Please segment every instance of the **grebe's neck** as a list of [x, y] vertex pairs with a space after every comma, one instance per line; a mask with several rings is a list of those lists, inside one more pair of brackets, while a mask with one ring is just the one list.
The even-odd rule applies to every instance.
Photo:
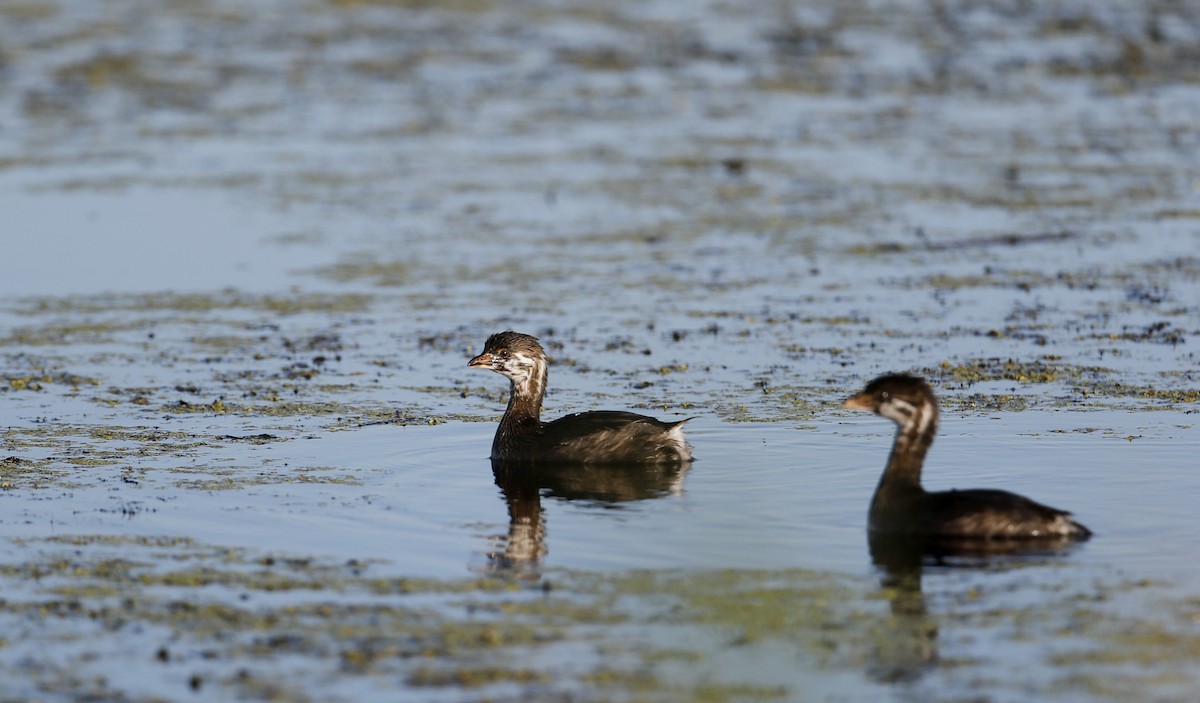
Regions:
[[540, 423], [540, 413], [547, 386], [548, 366], [544, 357], [520, 355], [519, 373], [510, 374], [510, 395], [503, 422], [509, 424]]
[[934, 401], [913, 403], [894, 397], [883, 403], [879, 413], [896, 421], [898, 426], [889, 458], [877, 490], [877, 494], [898, 490], [902, 491], [921, 490], [921, 473], [926, 455], [934, 440], [938, 428], [939, 412]]

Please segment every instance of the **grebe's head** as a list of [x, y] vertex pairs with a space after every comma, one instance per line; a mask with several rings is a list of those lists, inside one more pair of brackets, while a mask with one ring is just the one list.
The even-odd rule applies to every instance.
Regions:
[[483, 351], [469, 361], [468, 366], [475, 368], [487, 369], [508, 377], [517, 387], [528, 389], [532, 382], [540, 382], [546, 366], [546, 355], [536, 337], [512, 331], [505, 331], [491, 335], [487, 340]]
[[917, 377], [905, 374], [889, 374], [874, 379], [859, 393], [845, 400], [842, 404], [844, 408], [869, 411], [890, 419], [904, 427], [937, 419], [937, 404], [933, 391], [925, 381]]

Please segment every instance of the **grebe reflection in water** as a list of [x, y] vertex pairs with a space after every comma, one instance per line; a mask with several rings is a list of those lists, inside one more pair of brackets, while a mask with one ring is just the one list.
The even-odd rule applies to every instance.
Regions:
[[522, 571], [537, 567], [548, 552], [545, 513], [542, 498], [610, 507], [620, 504], [680, 495], [689, 464], [628, 464], [546, 465], [492, 461], [493, 475], [506, 503], [509, 516], [508, 535], [500, 539], [503, 547], [488, 554], [490, 571]]

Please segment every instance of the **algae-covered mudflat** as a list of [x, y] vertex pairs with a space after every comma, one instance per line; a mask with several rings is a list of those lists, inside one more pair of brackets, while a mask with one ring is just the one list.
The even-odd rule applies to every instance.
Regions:
[[[879, 3], [274, 1], [19, 0], [0, 9], [0, 700], [561, 701], [1190, 700], [1200, 688], [1200, 551], [1196, 544], [1200, 399], [1200, 70], [1200, 9], [1185, 3]], [[925, 471], [931, 488], [1000, 486], [1073, 511], [1097, 536], [1083, 545], [912, 563], [873, 558], [865, 534], [865, 510], [892, 439], [889, 422], [841, 410], [840, 401], [874, 376], [895, 369], [925, 375], [942, 399], [943, 427]], [[688, 423], [697, 462], [684, 471], [575, 472], [534, 483], [495, 481], [486, 455], [508, 392], [501, 377], [465, 367], [489, 333], [510, 328], [538, 335], [552, 356], [548, 416], [591, 408], [633, 409]]]

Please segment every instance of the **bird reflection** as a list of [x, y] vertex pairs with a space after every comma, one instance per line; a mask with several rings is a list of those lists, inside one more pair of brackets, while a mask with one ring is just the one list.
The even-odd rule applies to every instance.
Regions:
[[690, 463], [609, 465], [571, 464], [545, 464], [492, 461], [494, 479], [507, 504], [509, 523], [507, 535], [497, 538], [497, 548], [488, 554], [488, 570], [494, 572], [506, 572], [529, 578], [538, 578], [537, 566], [547, 553], [545, 516], [541, 501], [543, 497], [572, 501], [586, 501], [601, 505], [609, 505], [681, 494], [683, 481]]
[[922, 578], [926, 571], [991, 566], [1001, 563], [1012, 565], [1040, 562], [1041, 558], [1062, 556], [1079, 543], [1067, 537], [1033, 540], [989, 540], [885, 534], [871, 532], [868, 537], [872, 562], [883, 572], [880, 581], [881, 593], [890, 603], [890, 617], [883, 620], [867, 665], [867, 673], [874, 680], [884, 683], [903, 683], [917, 680], [939, 661], [937, 617], [928, 612], [922, 587]]
[[928, 536], [870, 532], [869, 547], [873, 563], [890, 572], [914, 569], [918, 570], [923, 566], [973, 566], [1028, 560], [1033, 557], [1048, 557], [1064, 555], [1080, 543], [1070, 536], [1055, 536], [1032, 539], [985, 539], [942, 536]]

